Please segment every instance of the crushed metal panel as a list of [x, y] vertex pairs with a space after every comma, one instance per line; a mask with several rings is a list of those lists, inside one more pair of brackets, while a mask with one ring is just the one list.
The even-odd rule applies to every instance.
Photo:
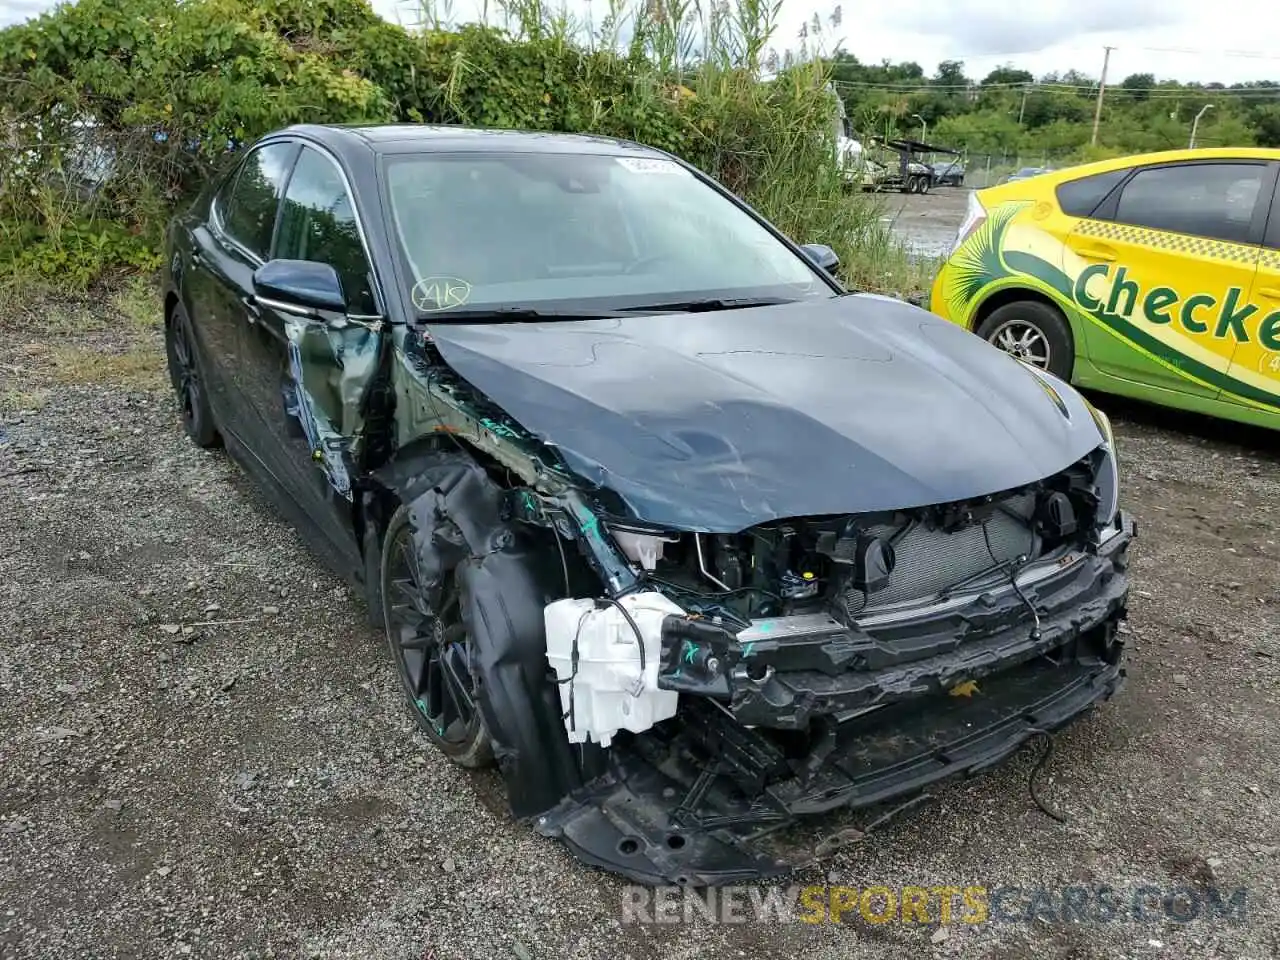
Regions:
[[504, 492], [487, 476], [483, 468], [461, 451], [443, 450], [421, 456], [400, 490], [409, 508], [416, 563], [430, 590], [452, 569], [462, 585], [463, 617], [472, 645], [472, 665], [484, 693], [478, 704], [507, 786], [509, 800], [515, 816], [530, 816], [547, 810], [580, 785], [581, 750], [570, 746], [561, 717], [558, 691], [548, 682], [543, 607], [558, 586], [559, 571], [531, 539], [528, 528], [505, 519]]
[[873, 512], [964, 500], [1036, 482], [1090, 453], [1103, 439], [1081, 398], [1064, 391], [1065, 411], [1023, 365], [957, 327], [903, 303], [853, 295], [818, 302], [687, 315], [671, 314], [575, 321], [428, 325], [433, 344], [455, 374], [558, 454], [586, 483], [615, 493], [636, 518], [672, 529], [730, 533], [786, 517]]
[[287, 317], [284, 326], [288, 342], [289, 376], [283, 387], [286, 413], [298, 422], [320, 467], [324, 470], [335, 490], [348, 499], [352, 498], [349, 461], [364, 425], [363, 402], [369, 386], [378, 372], [381, 325], [349, 321], [320, 322], [301, 318]]

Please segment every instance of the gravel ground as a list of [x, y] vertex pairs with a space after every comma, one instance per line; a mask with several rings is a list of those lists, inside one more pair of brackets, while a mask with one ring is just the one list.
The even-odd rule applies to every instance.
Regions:
[[937, 187], [927, 194], [882, 193], [875, 195], [883, 207], [883, 215], [891, 225], [894, 233], [911, 250], [921, 256], [932, 257], [944, 256], [949, 252], [964, 214], [970, 192], [969, 188]]
[[1106, 402], [1118, 420], [1127, 504], [1140, 519], [1130, 633], [1130, 682], [1120, 696], [1064, 733], [1047, 765], [1042, 793], [1070, 818], [1060, 825], [1038, 811], [1027, 794], [1028, 756], [972, 781], [952, 785], [797, 881], [803, 883], [1049, 887], [1079, 884], [1249, 891], [1244, 922], [1061, 922], [1061, 918], [975, 925], [746, 923], [622, 924], [623, 883], [586, 867], [506, 814], [497, 775], [456, 770], [412, 730], [381, 638], [364, 625], [362, 608], [308, 553], [224, 455], [196, 450], [181, 435], [174, 406], [158, 382], [159, 340], [137, 297], [98, 304], [95, 324], [71, 325], [61, 353], [21, 334], [35, 318], [0, 319], [0, 845], [0, 958], [175, 957], [493, 958], [868, 957], [1277, 957], [1280, 943], [1273, 891], [1280, 876], [1280, 751], [1275, 742], [1280, 671], [1280, 456], [1273, 436]]

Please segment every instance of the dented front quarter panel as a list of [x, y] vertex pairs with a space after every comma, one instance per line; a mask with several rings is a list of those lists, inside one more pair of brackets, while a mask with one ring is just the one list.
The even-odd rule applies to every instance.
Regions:
[[360, 444], [365, 434], [364, 405], [382, 359], [384, 323], [347, 320], [336, 322], [282, 315], [287, 345], [289, 375], [282, 388], [285, 414], [296, 422], [306, 438], [313, 455], [336, 492], [348, 500], [353, 500], [352, 473], [361, 456]]
[[471, 643], [472, 665], [481, 694], [478, 704], [505, 780], [511, 806], [516, 816], [529, 816], [545, 810], [581, 784], [578, 761], [565, 736], [556, 690], [546, 682], [547, 667], [542, 608], [558, 588], [555, 569], [542, 562], [528, 530], [504, 516], [504, 493], [469, 455], [457, 450], [444, 449], [416, 458], [412, 473], [388, 474], [383, 478], [396, 486], [409, 511], [415, 560], [427, 591], [436, 590], [451, 570], [460, 579], [463, 618]]

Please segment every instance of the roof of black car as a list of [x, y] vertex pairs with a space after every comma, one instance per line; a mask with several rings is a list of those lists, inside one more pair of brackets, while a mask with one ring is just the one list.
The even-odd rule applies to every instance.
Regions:
[[422, 152], [443, 151], [581, 153], [661, 157], [663, 153], [629, 141], [604, 137], [562, 133], [476, 128], [460, 126], [415, 124], [387, 125], [298, 125], [281, 132], [305, 135], [331, 147], [352, 146], [359, 143], [379, 153]]

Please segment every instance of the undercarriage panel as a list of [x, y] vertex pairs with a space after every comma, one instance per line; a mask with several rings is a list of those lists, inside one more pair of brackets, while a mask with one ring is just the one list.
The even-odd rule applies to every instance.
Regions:
[[716, 885], [786, 873], [811, 859], [812, 850], [788, 850], [777, 833], [802, 817], [843, 808], [862, 809], [908, 797], [941, 780], [978, 774], [1010, 756], [1032, 737], [1057, 730], [1119, 690], [1125, 674], [1119, 664], [1094, 656], [1058, 663], [1042, 658], [984, 682], [970, 698], [943, 694], [893, 705], [842, 725], [818, 772], [771, 783], [753, 797], [726, 766], [705, 758], [687, 729], [665, 744], [640, 738], [616, 749], [614, 767], [537, 820], [540, 833], [561, 838], [582, 860], [648, 884]]

